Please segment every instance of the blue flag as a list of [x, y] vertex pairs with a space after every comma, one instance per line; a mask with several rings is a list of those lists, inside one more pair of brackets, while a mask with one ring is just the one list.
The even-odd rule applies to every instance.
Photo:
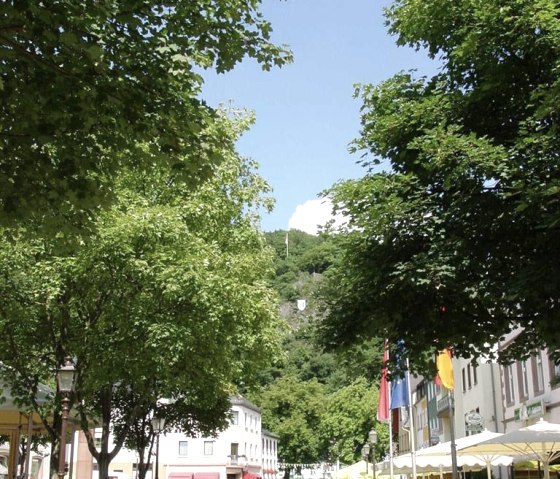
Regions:
[[402, 407], [408, 407], [410, 403], [409, 402], [409, 388], [408, 390], [409, 376], [408, 371], [406, 371], [404, 377], [394, 378], [391, 384], [391, 390], [390, 409], [396, 409]]
[[[402, 407], [407, 407], [410, 405], [409, 398], [409, 375], [408, 371], [405, 371], [404, 376], [400, 377], [394, 378], [391, 387], [390, 409], [396, 409]], [[404, 340], [398, 340], [395, 355], [395, 361], [397, 364], [401, 362], [401, 354], [403, 354], [404, 346]]]

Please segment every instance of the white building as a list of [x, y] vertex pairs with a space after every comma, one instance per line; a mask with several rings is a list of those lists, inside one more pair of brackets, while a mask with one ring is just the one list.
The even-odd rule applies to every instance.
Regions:
[[278, 472], [278, 436], [264, 429], [262, 431], [262, 475], [263, 479], [275, 479]]
[[454, 358], [453, 361], [455, 388], [454, 393], [455, 415], [455, 437], [462, 437], [486, 430], [497, 432], [504, 432], [503, 417], [503, 410], [501, 404], [500, 372], [498, 364], [494, 362], [486, 362], [481, 359], [473, 363], [470, 359]]
[[[254, 479], [258, 478], [269, 479], [276, 477], [277, 465], [277, 448], [278, 438], [274, 434], [262, 430], [260, 409], [241, 396], [233, 396], [231, 400], [231, 418], [230, 426], [216, 437], [188, 437], [178, 432], [162, 433], [159, 439], [158, 472], [159, 479]], [[109, 466], [110, 473], [120, 479], [135, 479], [138, 461], [135, 451], [122, 449]], [[80, 465], [78, 458], [80, 444], [79, 442], [73, 457], [75, 478], [96, 477], [95, 464], [92, 464], [93, 474], [88, 475], [87, 465]], [[146, 477], [155, 477], [155, 458], [153, 458], [151, 472]]]

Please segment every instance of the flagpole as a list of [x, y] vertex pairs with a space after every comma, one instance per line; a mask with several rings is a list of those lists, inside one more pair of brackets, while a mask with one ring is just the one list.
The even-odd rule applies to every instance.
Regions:
[[450, 349], [447, 347], [436, 354], [436, 369], [437, 367], [436, 383], [444, 387], [448, 392], [449, 403], [450, 441], [452, 468], [452, 479], [458, 479], [457, 455], [455, 437], [455, 421], [454, 388], [454, 376]]
[[[410, 425], [410, 442], [412, 465], [412, 475], [413, 479], [417, 479], [416, 456], [415, 435], [415, 431], [413, 413], [412, 395], [410, 385], [410, 372], [406, 376], [407, 385], [408, 393], [409, 411]], [[407, 371], [409, 371], [409, 360], [407, 357], [406, 362]], [[453, 479], [457, 479], [455, 476]]]
[[[393, 438], [392, 415], [392, 409], [389, 409], [388, 419], [389, 435], [389, 457], [390, 461], [389, 465], [390, 475], [390, 479], [393, 479], [394, 474], [393, 455]], [[389, 390], [390, 392], [391, 388], [390, 382], [388, 382], [388, 392]]]
[[392, 421], [391, 396], [391, 383], [388, 379], [389, 347], [388, 339], [385, 339], [384, 343], [383, 364], [380, 387], [379, 391], [380, 393], [378, 404], [377, 420], [383, 422], [387, 420], [389, 432], [389, 441], [390, 479], [393, 479], [393, 452]]
[[455, 438], [455, 428], [454, 421], [455, 417], [454, 410], [455, 410], [454, 403], [454, 395], [453, 390], [449, 390], [448, 394], [450, 403], [450, 434], [451, 438], [450, 445], [451, 450], [452, 470], [452, 479], [458, 479], [457, 454]]

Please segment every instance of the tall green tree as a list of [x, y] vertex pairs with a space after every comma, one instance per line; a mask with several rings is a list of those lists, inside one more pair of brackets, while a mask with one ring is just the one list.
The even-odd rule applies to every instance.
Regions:
[[[113, 206], [96, 216], [95, 234], [70, 254], [61, 255], [48, 238], [3, 240], [0, 244], [0, 289], [3, 300], [0, 309], [0, 360], [14, 372], [8, 378], [23, 403], [32, 403], [39, 382], [51, 380], [54, 369], [68, 356], [75, 358], [77, 372], [76, 389], [72, 399], [91, 453], [99, 463], [100, 479], [107, 478], [109, 463], [127, 439], [132, 443], [131, 430], [155, 412], [167, 418], [167, 427], [181, 429], [187, 434], [212, 434], [225, 426], [230, 405], [229, 398], [241, 381], [248, 384], [277, 351], [277, 318], [274, 296], [265, 281], [272, 266], [270, 252], [256, 224], [258, 210], [269, 187], [256, 173], [253, 164], [239, 157], [227, 142], [219, 152], [221, 160], [213, 176], [194, 190], [183, 182], [176, 182], [156, 166], [149, 172], [130, 171], [121, 173], [117, 184], [118, 198]], [[219, 127], [228, 135], [237, 135], [242, 125], [222, 117]], [[40, 409], [54, 441], [58, 440], [58, 423], [48, 424], [49, 411]], [[90, 430], [98, 425], [102, 428], [101, 447], [96, 449]], [[160, 398], [173, 399], [162, 409], [157, 406]], [[113, 434], [114, 448], [110, 450], [109, 434]], [[49, 406], [57, 408], [57, 399]]]
[[333, 347], [351, 343], [364, 336], [386, 336], [393, 341], [403, 338], [413, 361], [450, 344], [457, 355], [485, 355], [506, 332], [521, 326], [524, 338], [507, 352], [520, 358], [545, 345], [560, 360], [560, 332], [553, 326], [559, 319], [559, 281], [560, 239], [559, 218], [560, 182], [557, 103], [560, 99], [560, 6], [553, 0], [468, 0], [452, 4], [444, 0], [398, 0], [386, 11], [388, 28], [400, 44], [422, 49], [441, 62], [440, 72], [431, 78], [417, 78], [411, 73], [401, 73], [377, 86], [364, 85], [356, 92], [363, 102], [361, 135], [353, 149], [364, 152], [363, 164], [371, 170], [382, 162], [389, 166], [383, 173], [367, 173], [362, 179], [338, 183], [330, 191], [339, 210], [348, 217], [348, 227], [341, 241], [340, 261], [333, 271], [324, 295], [328, 317], [323, 326], [324, 341]]
[[[259, 0], [212, 0], [180, 1], [108, 0], [100, 2], [32, 1], [7, 1], [0, 4], [0, 219], [5, 225], [29, 216], [55, 226], [69, 216], [87, 220], [87, 211], [112, 199], [114, 177], [123, 167], [149, 168], [156, 163], [192, 183], [210, 175], [220, 158], [214, 151], [227, 137], [207, 128], [216, 113], [198, 98], [202, 82], [200, 69], [213, 68], [220, 73], [230, 70], [245, 57], [253, 57], [265, 70], [292, 60], [289, 50], [270, 43], [271, 24], [262, 17]], [[143, 142], [150, 148], [138, 147]]]
[[[284, 353], [271, 368], [264, 370], [260, 377], [261, 388], [253, 399], [263, 409], [263, 426], [281, 435], [280, 460], [288, 465], [284, 472], [288, 473], [293, 465], [339, 460], [352, 463], [358, 458], [367, 433], [374, 423], [377, 399], [376, 386], [381, 368], [382, 348], [378, 341], [368, 340], [336, 354], [325, 351], [318, 341], [317, 327], [321, 320], [320, 307], [321, 298], [316, 295], [324, 273], [335, 260], [338, 252], [334, 238], [324, 235], [315, 237], [300, 231], [291, 230], [266, 233], [267, 240], [275, 250], [275, 277], [271, 280], [281, 299], [281, 314], [287, 321], [282, 344]], [[305, 395], [305, 390], [310, 395], [317, 393], [323, 405], [311, 419], [299, 412], [315, 404], [314, 396]], [[302, 311], [296, 307], [295, 299], [306, 299], [306, 308]], [[286, 257], [286, 234], [289, 238], [289, 253]], [[385, 443], [380, 441], [380, 451]], [[294, 429], [298, 423], [301, 430]]]
[[298, 470], [298, 465], [316, 463], [321, 454], [321, 443], [318, 431], [325, 405], [324, 387], [316, 380], [302, 381], [292, 375], [286, 375], [276, 381], [256, 395], [255, 398], [262, 408], [262, 418], [264, 426], [279, 436], [278, 449], [278, 456], [284, 464], [284, 474], [287, 479], [294, 468]]
[[328, 455], [323, 459], [335, 462], [339, 459], [342, 463], [351, 464], [361, 459], [361, 449], [368, 440], [368, 434], [371, 428], [375, 427], [378, 432], [378, 441], [375, 447], [375, 451], [371, 451], [371, 457], [377, 460], [383, 458], [378, 452], [388, 450], [388, 428], [376, 422], [374, 413], [377, 409], [378, 395], [378, 389], [369, 385], [365, 378], [360, 378], [330, 395], [326, 407], [325, 413], [322, 417], [320, 428], [320, 436], [326, 443], [324, 447]]

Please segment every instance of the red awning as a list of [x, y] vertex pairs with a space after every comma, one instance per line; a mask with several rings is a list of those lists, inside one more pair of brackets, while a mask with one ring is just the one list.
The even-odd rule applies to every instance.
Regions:
[[218, 479], [221, 477], [220, 476], [219, 472], [196, 472], [194, 475], [194, 479]]
[[193, 475], [195, 475], [191, 472], [172, 472], [168, 475], [168, 479], [193, 479]]
[[261, 476], [257, 474], [246, 471], [244, 472], [243, 473], [243, 479], [261, 479]]

